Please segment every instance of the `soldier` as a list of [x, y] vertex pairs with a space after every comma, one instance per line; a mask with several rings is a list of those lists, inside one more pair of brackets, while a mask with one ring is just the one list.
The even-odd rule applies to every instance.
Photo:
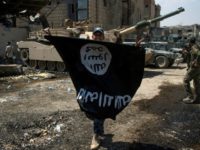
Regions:
[[84, 39], [91, 39], [88, 37], [90, 36], [85, 33], [85, 29], [81, 28], [79, 29], [80, 31], [79, 38]]
[[8, 64], [12, 64], [13, 62], [13, 58], [14, 54], [12, 44], [11, 46], [11, 42], [8, 42], [6, 46], [5, 53], [5, 57], [6, 61]]
[[[189, 45], [190, 49], [190, 58], [189, 67], [187, 72], [184, 78], [184, 87], [187, 94], [187, 97], [183, 99], [183, 102], [189, 104], [193, 103], [200, 102], [200, 47], [196, 44], [196, 40], [193, 36], [190, 40]], [[191, 82], [193, 79], [194, 87], [194, 95], [193, 95], [190, 84], [190, 80]]]
[[[104, 130], [104, 123], [105, 119], [93, 118], [92, 119], [89, 115], [88, 117], [93, 120], [93, 135], [91, 144], [90, 148], [91, 150], [96, 149], [100, 146], [101, 139], [103, 138]], [[98, 41], [104, 41], [104, 30], [100, 27], [96, 27], [93, 32], [92, 39]]]
[[[100, 146], [101, 142], [101, 141], [104, 137], [103, 138], [104, 134], [104, 125], [105, 119], [95, 118], [94, 118], [87, 114], [87, 117], [91, 119], [92, 121], [93, 119], [93, 135], [91, 144], [90, 149], [92, 150], [96, 149]], [[100, 41], [104, 41], [105, 39], [104, 31], [103, 28], [99, 27], [96, 27], [93, 32], [92, 37], [93, 40]], [[116, 42], [114, 43], [120, 44], [122, 43], [122, 39], [120, 35], [116, 32], [114, 34], [116, 37]]]

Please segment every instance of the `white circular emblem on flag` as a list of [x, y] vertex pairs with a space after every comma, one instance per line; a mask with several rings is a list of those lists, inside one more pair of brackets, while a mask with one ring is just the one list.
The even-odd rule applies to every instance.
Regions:
[[81, 62], [86, 68], [89, 71], [93, 74], [100, 75], [104, 75], [107, 71], [110, 64], [112, 58], [111, 54], [108, 49], [104, 45], [96, 44], [87, 44], [83, 46], [80, 51], [81, 58]]

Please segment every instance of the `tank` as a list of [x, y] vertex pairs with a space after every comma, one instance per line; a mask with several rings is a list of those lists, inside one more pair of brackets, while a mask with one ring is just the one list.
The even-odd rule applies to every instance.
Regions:
[[[21, 58], [26, 65], [29, 66], [33, 68], [37, 68], [43, 70], [48, 70], [52, 71], [56, 70], [61, 72], [66, 70], [66, 67], [62, 59], [59, 55], [56, 49], [51, 45], [49, 43], [44, 37], [47, 33], [46, 33], [41, 30], [36, 32], [31, 32], [28, 40], [24, 41], [17, 42], [18, 48], [20, 52], [21, 56]], [[184, 11], [184, 8], [181, 7], [177, 9], [179, 10], [174, 11], [163, 16], [161, 16], [148, 20], [144, 20], [139, 22], [135, 25], [128, 28], [118, 29], [114, 29], [107, 31], [105, 31], [105, 40], [108, 42], [112, 42], [116, 43], [116, 41], [122, 41], [124, 35], [132, 33], [151, 25], [151, 23], [154, 23], [175, 15], [180, 13]], [[79, 29], [83, 27], [83, 26], [84, 23], [81, 25], [70, 28], [62, 29], [50, 29], [50, 34], [56, 36], [77, 37], [79, 37]], [[145, 60], [145, 64], [148, 64], [148, 61], [152, 59], [153, 53], [149, 48], [148, 50], [146, 50]], [[83, 37], [92, 39], [92, 31], [87, 31], [82, 35], [86, 35]], [[73, 24], [75, 24], [68, 20], [68, 23]], [[84, 25], [85, 29], [89, 27]]]
[[[25, 41], [19, 41], [17, 42], [18, 50], [20, 53], [21, 60], [23, 61], [24, 65], [28, 66], [34, 69], [46, 70], [53, 71], [57, 71], [62, 72], [66, 70], [66, 67], [62, 59], [52, 44], [51, 46], [49, 42], [44, 37], [45, 33], [41, 30], [41, 31], [30, 32], [29, 34], [29, 38]], [[70, 37], [74, 37], [73, 33], [71, 29], [70, 30], [59, 28], [61, 29], [50, 29], [50, 31], [52, 35]]]

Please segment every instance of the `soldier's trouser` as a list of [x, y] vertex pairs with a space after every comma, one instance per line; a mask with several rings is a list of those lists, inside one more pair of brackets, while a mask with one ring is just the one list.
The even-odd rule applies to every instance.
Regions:
[[184, 78], [184, 86], [187, 96], [190, 96], [188, 97], [193, 98], [192, 89], [191, 91], [190, 80], [191, 82], [193, 79], [194, 88], [195, 95], [195, 99], [199, 100], [200, 96], [200, 68], [190, 68], [187, 72]]
[[105, 119], [94, 119], [93, 122], [93, 129], [95, 134], [103, 135], [104, 133], [104, 123]]

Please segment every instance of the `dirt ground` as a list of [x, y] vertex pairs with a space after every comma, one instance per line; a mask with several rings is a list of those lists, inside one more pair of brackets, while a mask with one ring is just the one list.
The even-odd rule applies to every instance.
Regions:
[[[90, 145], [92, 133], [92, 124], [79, 109], [79, 107], [75, 99], [75, 90], [71, 81], [67, 74], [36, 72], [20, 76], [0, 78], [0, 150], [88, 150]], [[117, 117], [116, 121], [110, 120], [106, 120], [105, 125], [105, 137], [99, 150], [189, 150], [200, 150], [200, 104], [185, 104], [180, 101], [185, 96], [182, 84], [183, 79], [186, 69], [184, 63], [177, 67], [175, 66], [169, 69], [165, 69], [145, 68], [144, 78], [141, 85], [133, 99], [126, 109], [121, 112]]]

